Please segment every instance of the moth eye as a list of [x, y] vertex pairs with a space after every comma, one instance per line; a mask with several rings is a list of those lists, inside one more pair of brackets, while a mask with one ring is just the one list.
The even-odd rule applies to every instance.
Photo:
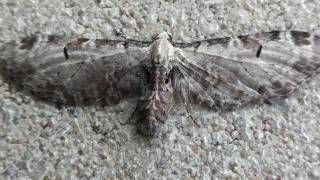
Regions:
[[174, 46], [175, 46], [175, 43], [173, 41], [172, 35], [168, 33], [169, 38], [168, 39], [169, 42]]
[[155, 41], [157, 38], [158, 40], [158, 35], [160, 34], [157, 34], [152, 36], [152, 40]]

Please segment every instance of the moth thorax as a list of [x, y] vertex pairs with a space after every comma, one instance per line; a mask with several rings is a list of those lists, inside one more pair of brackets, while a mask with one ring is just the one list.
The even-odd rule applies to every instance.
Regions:
[[164, 64], [172, 58], [174, 54], [174, 48], [170, 42], [168, 40], [164, 39], [159, 39], [155, 41], [154, 41], [153, 45], [151, 49], [152, 60], [154, 64], [162, 65]]

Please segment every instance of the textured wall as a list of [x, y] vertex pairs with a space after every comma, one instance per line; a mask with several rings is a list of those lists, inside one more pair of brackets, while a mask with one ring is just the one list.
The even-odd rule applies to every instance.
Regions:
[[[64, 108], [60, 111], [51, 105], [36, 101], [19, 91], [9, 88], [8, 84], [0, 80], [0, 176], [14, 179], [20, 177], [38, 178], [57, 177], [68, 179], [72, 177], [93, 178], [106, 178], [110, 177], [127, 178], [159, 177], [164, 176], [175, 178], [208, 178], [212, 176], [220, 178], [233, 178], [262, 177], [278, 179], [279, 177], [292, 179], [298, 177], [319, 179], [320, 113], [320, 76], [300, 88], [288, 99], [273, 106], [261, 105], [238, 110], [230, 113], [217, 113], [194, 107], [192, 114], [199, 122], [200, 128], [187, 118], [185, 111], [182, 107], [175, 107], [159, 138], [148, 139], [136, 133], [134, 123], [126, 122], [135, 105], [133, 102], [125, 102], [113, 107]], [[215, 0], [206, 2], [202, 0], [178, 1], [173, 0], [161, 1], [103, 0], [63, 0], [59, 1], [45, 0], [24, 0], [18, 1], [0, 0], [0, 43], [36, 32], [48, 34], [77, 35], [84, 37], [118, 39], [119, 35], [138, 40], [150, 40], [153, 35], [163, 31], [171, 32], [176, 42], [188, 42], [196, 40], [240, 34], [250, 34], [263, 31], [292, 29], [311, 31], [320, 27], [320, 2], [303, 0], [280, 0], [266, 1], [262, 0], [232, 1]]]

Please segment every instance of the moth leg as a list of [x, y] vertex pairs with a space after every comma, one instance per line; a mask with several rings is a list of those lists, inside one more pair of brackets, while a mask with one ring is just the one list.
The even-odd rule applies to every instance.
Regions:
[[[139, 106], [139, 102], [138, 102], [135, 108], [131, 114], [128, 120], [129, 120], [129, 122], [133, 119], [136, 114], [137, 110], [138, 112]], [[125, 124], [125, 123], [124, 122], [124, 124]]]
[[183, 96], [182, 94], [182, 98], [183, 104], [184, 106], [188, 116], [188, 119], [191, 119], [194, 123], [196, 125], [199, 127], [200, 127], [199, 123], [195, 120], [193, 116], [190, 114], [191, 110], [188, 100], [187, 96], [184, 94]]
[[188, 119], [191, 119], [196, 126], [200, 127], [200, 124], [199, 123], [190, 113], [191, 110], [189, 105], [186, 103], [184, 103], [184, 106], [188, 115]]

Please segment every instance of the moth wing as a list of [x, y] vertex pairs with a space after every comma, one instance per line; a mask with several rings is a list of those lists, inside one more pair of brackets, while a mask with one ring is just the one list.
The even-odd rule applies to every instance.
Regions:
[[[318, 35], [303, 34], [302, 32], [288, 33], [283, 32], [276, 36], [275, 33], [259, 35], [245, 37], [247, 44], [242, 41], [236, 41], [240, 47], [238, 49], [234, 46], [229, 50], [227, 46], [220, 46], [219, 53], [223, 48], [222, 56], [218, 56], [213, 53], [209, 54], [188, 49], [180, 50], [176, 51], [178, 64], [177, 66], [180, 74], [184, 74], [180, 79], [175, 82], [180, 82], [179, 87], [182, 83], [186, 88], [182, 89], [177, 88], [177, 91], [187, 91], [185, 92], [178, 92], [175, 94], [189, 94], [186, 99], [189, 103], [198, 104], [204, 104], [209, 107], [221, 109], [230, 109], [259, 101], [270, 101], [278, 98], [285, 97], [293, 91], [298, 86], [320, 71], [320, 39]], [[268, 40], [262, 41], [263, 38]], [[229, 58], [227, 57], [229, 51]]]
[[93, 40], [82, 38], [64, 38], [56, 36], [33, 36], [19, 41], [13, 41], [6, 44], [1, 48], [1, 59], [7, 70], [6, 74], [18, 84], [28, 90], [33, 94], [46, 100], [67, 105], [98, 104], [108, 105], [117, 103], [122, 99], [139, 96], [145, 85], [146, 74], [143, 65], [148, 62], [149, 54], [145, 44], [140, 44], [137, 42], [113, 41], [99, 39]]
[[[320, 36], [320, 32], [311, 34], [312, 33], [297, 31], [273, 31], [259, 34], [231, 37], [212, 39], [202, 41], [198, 41], [191, 43], [177, 43], [177, 47], [185, 51], [199, 52], [212, 55], [219, 56], [229, 59], [232, 59], [238, 61], [254, 61], [262, 55], [272, 55], [276, 54], [274, 58], [275, 58], [279, 58], [276, 56], [287, 56], [282, 58], [289, 62], [290, 56], [296, 56], [296, 54], [301, 53], [305, 54], [305, 56], [309, 56], [313, 54], [319, 54], [320, 48], [319, 42]], [[266, 60], [270, 61], [272, 58]], [[263, 60], [264, 58], [260, 58]]]

